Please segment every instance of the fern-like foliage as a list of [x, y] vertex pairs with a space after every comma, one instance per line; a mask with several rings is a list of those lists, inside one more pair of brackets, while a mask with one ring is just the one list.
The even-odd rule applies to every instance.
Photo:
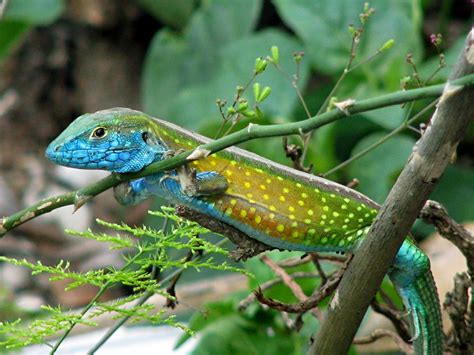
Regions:
[[[45, 265], [39, 261], [33, 263], [24, 259], [21, 260], [0, 256], [0, 261], [30, 268], [33, 275], [46, 273], [50, 275], [49, 281], [68, 280], [67, 291], [85, 285], [92, 285], [99, 288], [98, 293], [84, 309], [77, 311], [65, 310], [61, 307], [43, 306], [42, 310], [45, 317], [31, 321], [24, 321], [20, 319], [10, 322], [0, 322], [0, 346], [7, 350], [40, 343], [46, 344], [52, 348], [54, 352], [75, 325], [79, 324], [92, 327], [97, 326], [95, 320], [106, 313], [110, 313], [117, 319], [125, 317], [133, 322], [143, 321], [154, 324], [166, 324], [180, 328], [189, 333], [193, 332], [174, 319], [166, 309], [156, 309], [153, 305], [139, 301], [154, 294], [159, 294], [170, 299], [174, 298], [164, 290], [166, 282], [183, 269], [209, 269], [242, 272], [246, 271], [221, 261], [216, 262], [212, 256], [218, 254], [227, 255], [228, 251], [219, 246], [200, 238], [199, 234], [208, 233], [206, 229], [195, 223], [184, 220], [175, 215], [171, 208], [162, 208], [162, 211], [148, 212], [155, 216], [162, 217], [174, 222], [169, 231], [159, 230], [144, 226], [140, 227], [132, 227], [125, 224], [118, 224], [97, 220], [98, 224], [111, 230], [111, 233], [97, 233], [90, 230], [83, 232], [67, 230], [67, 234], [110, 244], [110, 249], [119, 249], [123, 251], [124, 265], [118, 269], [112, 267], [84, 272], [78, 272], [71, 270], [69, 262], [61, 260], [57, 265], [51, 266]], [[108, 288], [122, 284], [133, 290], [133, 295], [110, 302], [99, 302], [100, 297]], [[190, 250], [196, 257], [188, 258], [172, 258], [170, 251], [174, 250]], [[159, 280], [155, 274], [155, 270], [169, 274], [166, 278]], [[47, 341], [61, 335], [60, 341], [53, 345]]]

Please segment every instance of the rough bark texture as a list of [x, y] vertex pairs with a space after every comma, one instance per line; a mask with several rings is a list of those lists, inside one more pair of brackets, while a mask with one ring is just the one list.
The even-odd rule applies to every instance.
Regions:
[[[472, 86], [463, 90], [458, 90], [448, 82], [441, 99], [426, 132], [416, 144], [406, 165], [392, 189], [369, 232], [359, 249], [341, 282], [335, 295], [338, 299], [337, 306], [329, 308], [327, 318], [317, 334], [309, 353], [321, 355], [346, 354], [359, 325], [371, 301], [380, 285], [402, 242], [449, 162], [470, 121], [474, 120], [474, 90]], [[450, 76], [450, 80], [474, 72], [474, 31], [470, 32], [466, 42], [466, 46]]]

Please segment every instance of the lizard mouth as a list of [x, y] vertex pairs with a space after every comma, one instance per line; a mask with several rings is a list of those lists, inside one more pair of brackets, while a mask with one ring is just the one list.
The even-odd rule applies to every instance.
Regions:
[[57, 164], [65, 166], [86, 169], [104, 169], [109, 170], [121, 165], [129, 159], [135, 149], [132, 147], [117, 147], [105, 149], [84, 149], [64, 150], [62, 145], [53, 146], [49, 145], [45, 152], [45, 156], [50, 160]]

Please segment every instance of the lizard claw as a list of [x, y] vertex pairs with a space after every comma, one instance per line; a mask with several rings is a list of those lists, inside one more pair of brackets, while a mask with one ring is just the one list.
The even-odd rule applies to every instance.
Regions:
[[175, 175], [171, 175], [170, 173], [166, 173], [162, 176], [160, 177], [159, 182], [161, 184], [167, 179], [171, 179], [171, 180], [179, 182], [179, 178]]
[[171, 158], [185, 151], [185, 149], [179, 148], [181, 149], [173, 150], [168, 150], [162, 154], [162, 159], [166, 159]]
[[178, 174], [177, 179], [180, 182], [182, 191], [186, 196], [191, 197], [196, 196], [198, 191], [198, 187], [197, 172], [194, 168], [190, 168], [185, 165], [177, 169]]

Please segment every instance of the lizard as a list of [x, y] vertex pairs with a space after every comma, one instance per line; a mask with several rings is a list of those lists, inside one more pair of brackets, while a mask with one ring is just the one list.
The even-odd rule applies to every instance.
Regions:
[[[189, 163], [189, 167], [155, 174], [118, 185], [115, 189], [115, 196], [119, 203], [126, 205], [136, 204], [153, 195], [159, 195], [176, 204], [181, 204], [237, 229], [248, 236], [274, 248], [307, 252], [345, 252], [356, 253], [358, 245], [367, 233], [376, 216], [380, 205], [355, 190], [323, 178], [287, 167], [236, 147], [230, 147]], [[57, 164], [80, 169], [102, 169], [117, 173], [126, 173], [139, 171], [151, 163], [162, 160], [184, 150], [194, 150], [211, 140], [188, 130], [167, 121], [155, 118], [139, 111], [125, 108], [113, 108], [79, 116], [46, 149], [45, 156]], [[419, 249], [411, 238], [407, 237], [403, 243], [388, 274], [410, 315], [415, 354], [442, 354], [442, 325], [438, 294], [430, 268], [429, 258]]]

